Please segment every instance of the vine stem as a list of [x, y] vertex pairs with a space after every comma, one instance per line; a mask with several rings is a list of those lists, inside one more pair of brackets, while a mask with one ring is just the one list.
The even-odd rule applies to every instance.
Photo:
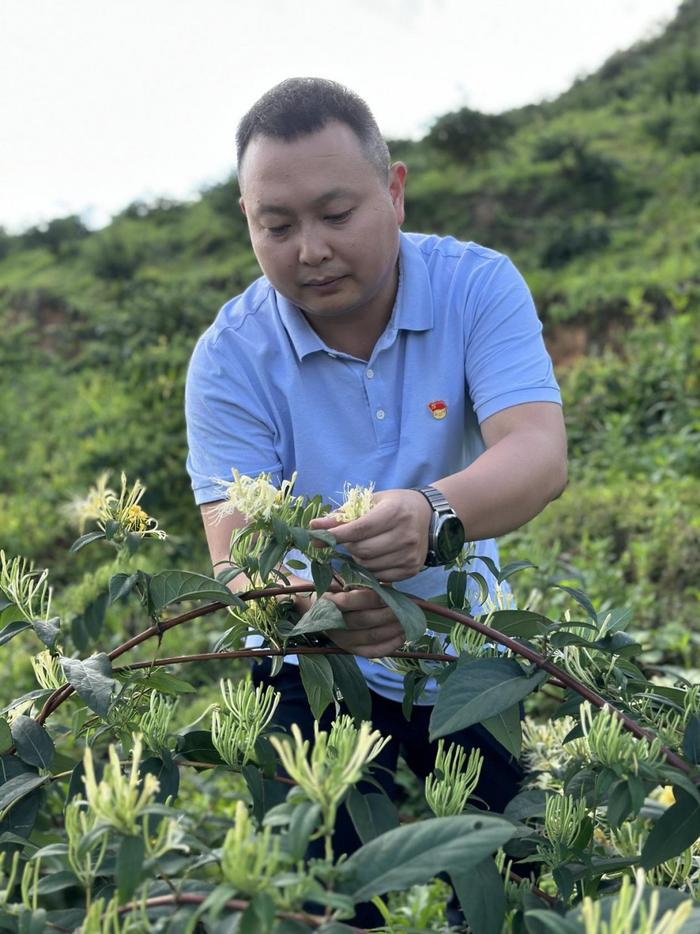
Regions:
[[[469, 616], [411, 595], [405, 594], [419, 607], [443, 618], [475, 630], [546, 672], [562, 686], [567, 687], [599, 709], [607, 707], [620, 718], [625, 728], [638, 738], [650, 741], [655, 737], [623, 712], [614, 707], [602, 696], [531, 648]], [[108, 656], [112, 661], [149, 639], [177, 626], [224, 609], [225, 604], [217, 602], [200, 607], [150, 627], [113, 649]], [[346, 654], [340, 648], [318, 647], [302, 647], [288, 650], [242, 650], [237, 653], [205, 653], [217, 657], [253, 657], [257, 654], [266, 656], [290, 654]], [[314, 592], [314, 584], [269, 587], [251, 590], [236, 596], [245, 601], [268, 597]], [[46, 701], [36, 720], [41, 724], [74, 692], [73, 685], [67, 684], [55, 691]], [[669, 764], [688, 775], [692, 775], [692, 769], [684, 760], [666, 746], [661, 746], [661, 751]], [[151, 667], [159, 664], [159, 660], [124, 667]], [[437, 660], [454, 660], [453, 656], [429, 656]], [[393, 653], [399, 657], [410, 657], [410, 653]], [[163, 659], [160, 664], [168, 663]]]
[[[208, 896], [204, 894], [192, 893], [175, 894], [156, 896], [142, 900], [129, 902], [118, 908], [118, 913], [122, 915], [139, 909], [160, 907], [170, 905], [201, 905]], [[324, 917], [305, 913], [297, 913], [280, 910], [275, 913], [281, 918], [299, 921], [310, 925], [315, 928], [321, 927], [328, 920]], [[242, 899], [229, 899], [224, 906], [234, 911], [243, 911], [248, 908], [250, 901]], [[355, 934], [367, 934], [366, 929], [362, 928], [351, 927]]]

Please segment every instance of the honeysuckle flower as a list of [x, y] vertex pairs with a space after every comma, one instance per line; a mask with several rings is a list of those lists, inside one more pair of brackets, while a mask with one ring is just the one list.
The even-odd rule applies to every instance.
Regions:
[[226, 763], [232, 768], [239, 770], [254, 758], [254, 750], [256, 742], [271, 720], [282, 696], [269, 685], [265, 690], [261, 684], [255, 689], [249, 680], [240, 681], [234, 686], [230, 679], [221, 679], [220, 686], [225, 708], [215, 707], [212, 712], [212, 742]]
[[49, 620], [50, 614], [52, 591], [48, 584], [48, 570], [37, 571], [27, 559], [20, 557], [8, 558], [4, 550], [0, 549], [0, 591], [14, 604], [25, 619], [31, 623], [37, 620]]
[[343, 504], [331, 513], [335, 518], [344, 523], [358, 519], [369, 513], [374, 505], [374, 482], [367, 486], [357, 485], [353, 486], [346, 481], [343, 491]]
[[303, 497], [292, 497], [292, 490], [297, 476], [295, 471], [290, 480], [283, 480], [279, 488], [272, 483], [270, 474], [263, 473], [255, 477], [240, 474], [238, 469], [232, 468], [233, 481], [224, 481], [214, 478], [214, 482], [222, 489], [225, 498], [211, 511], [214, 518], [218, 520], [237, 511], [244, 516], [249, 524], [269, 521], [273, 514], [280, 514], [303, 504]]
[[659, 919], [659, 891], [653, 891], [648, 899], [644, 899], [645, 875], [642, 869], [634, 870], [635, 884], [627, 876], [623, 877], [619, 892], [609, 908], [609, 915], [606, 921], [603, 917], [601, 904], [588, 896], [584, 897], [581, 907], [581, 917], [584, 927], [584, 934], [678, 934], [688, 918], [693, 906], [691, 898], [683, 902], [674, 909], [666, 911]]
[[149, 749], [155, 752], [159, 752], [167, 748], [167, 739], [169, 735], [170, 723], [176, 707], [177, 703], [168, 700], [154, 690], [149, 697], [149, 709], [141, 717], [139, 727]]
[[40, 652], [30, 659], [35, 675], [37, 681], [42, 688], [49, 690], [55, 690], [62, 686], [66, 681], [59, 659], [47, 649]]
[[0, 855], [0, 906], [5, 906], [15, 890], [15, 883], [17, 878], [20, 858], [20, 850], [16, 850], [9, 861], [10, 862], [9, 871], [6, 870], [5, 863], [8, 856], [7, 852], [3, 851]]
[[528, 776], [528, 783], [531, 787], [550, 788], [560, 788], [565, 771], [572, 761], [584, 759], [586, 750], [584, 741], [579, 739], [563, 743], [576, 724], [574, 719], [569, 716], [559, 718], [539, 723], [527, 716], [522, 723], [522, 757]]
[[640, 761], [652, 766], [663, 759], [661, 742], [657, 736], [650, 741], [637, 738], [624, 730], [621, 717], [607, 705], [594, 716], [592, 706], [586, 701], [581, 706], [581, 725], [584, 735], [585, 747], [589, 761], [600, 763], [622, 776], [629, 773], [638, 774]]
[[538, 854], [550, 869], [554, 869], [566, 861], [567, 853], [577, 838], [587, 814], [586, 802], [582, 799], [576, 800], [570, 795], [554, 793], [547, 796], [545, 807], [544, 830], [545, 840], [538, 845]]
[[280, 839], [278, 835], [273, 834], [270, 827], [265, 827], [261, 832], [257, 832], [251, 821], [246, 805], [240, 799], [236, 804], [233, 827], [227, 832], [221, 851], [221, 866], [224, 877], [239, 893], [251, 897], [269, 888], [270, 881], [287, 864], [280, 848]]
[[285, 770], [312, 802], [319, 804], [324, 818], [323, 833], [330, 833], [333, 829], [337, 807], [349, 788], [360, 780], [366, 767], [381, 751], [391, 738], [382, 738], [380, 731], [373, 730], [370, 723], [364, 721], [358, 729], [349, 715], [342, 715], [333, 722], [330, 732], [320, 731], [318, 722], [314, 722], [314, 739], [313, 746], [303, 738], [298, 726], [292, 725], [292, 740], [271, 736], [270, 740], [278, 754]]
[[85, 889], [90, 889], [101, 867], [109, 840], [107, 833], [99, 837], [86, 849], [82, 844], [85, 837], [94, 827], [97, 821], [97, 815], [91, 810], [85, 808], [83, 802], [74, 797], [66, 807], [64, 816], [65, 824], [65, 830], [68, 846], [68, 860], [72, 870]]
[[101, 531], [106, 531], [108, 524], [114, 525], [110, 536], [114, 542], [121, 543], [130, 533], [143, 537], [150, 536], [162, 539], [166, 538], [166, 533], [158, 527], [158, 521], [147, 514], [139, 504], [147, 488], [137, 479], [129, 488], [126, 475], [123, 471], [120, 478], [121, 482], [119, 494], [107, 486], [108, 473], [102, 474], [95, 485], [84, 498], [75, 498], [64, 507], [64, 511], [82, 532], [88, 520], [94, 520]]
[[98, 819], [123, 834], [134, 835], [142, 833], [138, 822], [144, 811], [153, 801], [160, 786], [158, 779], [151, 772], [139, 777], [139, 770], [143, 749], [142, 737], [138, 734], [134, 739], [131, 766], [128, 775], [123, 774], [121, 765], [114, 745], [110, 745], [108, 751], [109, 761], [104, 770], [102, 780], [98, 783], [96, 779], [91, 749], [87, 746], [84, 756], [84, 781], [87, 803]]
[[451, 743], [446, 753], [444, 747], [444, 740], [440, 738], [433, 772], [426, 779], [424, 792], [426, 801], [436, 817], [446, 817], [459, 815], [463, 812], [469, 798], [473, 793], [478, 783], [483, 763], [483, 756], [478, 748], [473, 748], [470, 752], [468, 760], [465, 750], [459, 746]]
[[84, 497], [76, 496], [62, 507], [62, 512], [77, 529], [82, 536], [87, 522], [99, 520], [107, 508], [109, 503], [118, 499], [117, 494], [108, 486], [109, 470], [99, 475], [95, 484]]

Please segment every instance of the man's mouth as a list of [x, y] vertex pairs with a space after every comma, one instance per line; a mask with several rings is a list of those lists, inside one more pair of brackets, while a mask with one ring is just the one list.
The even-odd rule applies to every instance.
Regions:
[[345, 277], [341, 276], [331, 276], [317, 279], [309, 280], [303, 283], [303, 286], [308, 287], [320, 287], [329, 285], [338, 281]]

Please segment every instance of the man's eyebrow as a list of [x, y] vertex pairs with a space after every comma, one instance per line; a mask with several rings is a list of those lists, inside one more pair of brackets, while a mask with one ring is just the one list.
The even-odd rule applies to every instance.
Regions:
[[[348, 197], [353, 195], [352, 191], [345, 187], [337, 187], [326, 192], [314, 199], [311, 203], [316, 207], [321, 206], [340, 197]], [[257, 208], [257, 214], [273, 214], [283, 216], [288, 216], [294, 213], [291, 209], [280, 205], [262, 203]]]

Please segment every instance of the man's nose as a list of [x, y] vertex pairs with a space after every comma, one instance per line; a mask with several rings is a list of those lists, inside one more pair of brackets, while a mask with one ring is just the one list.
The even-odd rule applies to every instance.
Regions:
[[302, 230], [300, 234], [299, 247], [299, 262], [305, 265], [318, 266], [330, 258], [332, 251], [327, 239], [322, 229], [315, 225]]

